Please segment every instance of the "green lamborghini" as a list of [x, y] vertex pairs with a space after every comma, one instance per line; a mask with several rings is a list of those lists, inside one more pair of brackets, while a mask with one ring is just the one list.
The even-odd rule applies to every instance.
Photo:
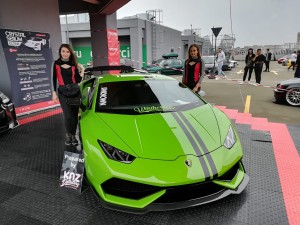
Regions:
[[[173, 78], [162, 75], [143, 74], [129, 73], [113, 75], [109, 74], [91, 78], [82, 82], [81, 86], [82, 98], [80, 121], [80, 131], [85, 161], [86, 179], [105, 206], [113, 209], [137, 212], [168, 210], [190, 207], [214, 201], [225, 197], [231, 194], [240, 194], [245, 188], [249, 180], [242, 163], [243, 152], [241, 144], [235, 130], [227, 116], [221, 111], [209, 104], [199, 96]], [[102, 68], [91, 68], [94, 73]]]

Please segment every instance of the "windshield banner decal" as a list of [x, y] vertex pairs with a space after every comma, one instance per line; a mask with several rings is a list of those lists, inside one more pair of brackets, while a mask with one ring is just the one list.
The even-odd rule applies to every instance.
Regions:
[[138, 107], [134, 108], [134, 111], [141, 113], [159, 112], [174, 110], [175, 108], [175, 106], [147, 106], [145, 107]]

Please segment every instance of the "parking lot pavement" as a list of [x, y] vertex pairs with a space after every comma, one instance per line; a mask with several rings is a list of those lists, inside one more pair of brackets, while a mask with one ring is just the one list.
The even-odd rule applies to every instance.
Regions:
[[[205, 78], [202, 84], [202, 88], [206, 93], [204, 99], [213, 104], [221, 106], [226, 106], [227, 108], [236, 109], [240, 112], [244, 112], [246, 98], [249, 94], [251, 97], [249, 112], [254, 117], [261, 117], [266, 118], [271, 122], [277, 122], [295, 125], [300, 125], [300, 117], [299, 115], [300, 107], [293, 107], [286, 105], [275, 104], [272, 102], [273, 96], [273, 89], [280, 82], [294, 77], [294, 71], [288, 71], [287, 66], [283, 66], [275, 61], [271, 61], [270, 66], [270, 72], [262, 72], [262, 80], [261, 82], [262, 86], [254, 86], [255, 82], [255, 75], [253, 71], [250, 83], [241, 85], [239, 83], [243, 77], [244, 62], [239, 60], [239, 65], [230, 71], [225, 71], [227, 78], [216, 80]], [[174, 76], [179, 80], [182, 78], [179, 76]]]

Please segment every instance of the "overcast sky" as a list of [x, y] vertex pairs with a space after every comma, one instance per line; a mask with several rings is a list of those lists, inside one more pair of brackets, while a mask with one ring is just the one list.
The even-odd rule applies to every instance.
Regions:
[[[246, 45], [259, 45], [276, 44], [293, 43], [297, 42], [297, 34], [300, 30], [299, 14], [300, 10], [300, 0], [231, 0], [232, 29], [236, 38], [235, 47], [242, 47]], [[118, 18], [135, 15], [140, 13], [144, 13], [148, 10], [160, 9], [163, 10], [163, 25], [182, 31], [191, 28], [191, 23], [193, 28], [201, 28], [201, 32], [202, 36], [211, 35], [211, 27], [223, 27], [219, 35], [231, 34], [230, 17], [230, 0], [131, 0], [130, 2], [117, 11]]]

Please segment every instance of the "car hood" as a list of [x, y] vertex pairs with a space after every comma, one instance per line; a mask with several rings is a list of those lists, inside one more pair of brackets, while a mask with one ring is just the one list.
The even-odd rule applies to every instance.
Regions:
[[291, 78], [293, 79], [286, 80], [281, 82], [281, 85], [285, 85], [296, 84], [300, 84], [300, 79], [298, 78]]
[[207, 105], [191, 110], [179, 112], [150, 114], [132, 115], [126, 115], [98, 114], [98, 115], [113, 131], [138, 157], [151, 159], [168, 160], [174, 160], [178, 157], [184, 155], [192, 155], [199, 156], [215, 150], [221, 146], [221, 142], [219, 126], [214, 113], [210, 105]]

